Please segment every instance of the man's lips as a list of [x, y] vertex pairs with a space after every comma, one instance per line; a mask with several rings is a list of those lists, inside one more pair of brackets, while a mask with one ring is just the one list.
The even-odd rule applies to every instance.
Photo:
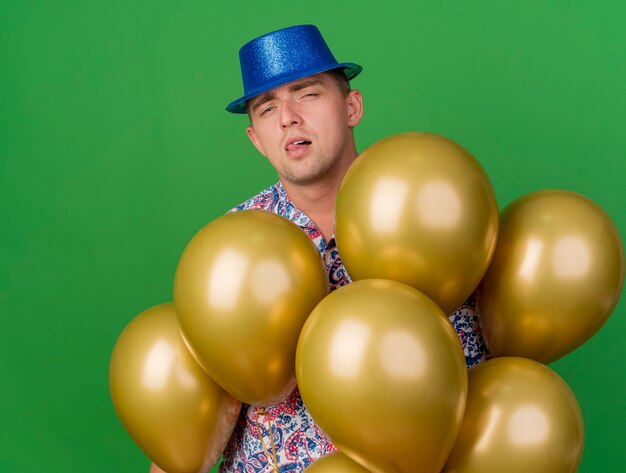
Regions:
[[287, 140], [285, 148], [288, 151], [293, 151], [306, 146], [310, 145], [312, 142], [309, 140], [303, 137], [295, 137]]

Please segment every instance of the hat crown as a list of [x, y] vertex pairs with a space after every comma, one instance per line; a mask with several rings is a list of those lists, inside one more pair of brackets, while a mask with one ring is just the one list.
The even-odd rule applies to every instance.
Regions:
[[275, 83], [282, 77], [292, 76], [302, 71], [306, 71], [321, 67], [333, 66], [338, 63], [315, 25], [302, 25], [287, 28], [266, 34], [247, 43], [241, 48], [239, 53], [244, 90], [244, 94], [248, 95], [264, 87], [269, 83]]

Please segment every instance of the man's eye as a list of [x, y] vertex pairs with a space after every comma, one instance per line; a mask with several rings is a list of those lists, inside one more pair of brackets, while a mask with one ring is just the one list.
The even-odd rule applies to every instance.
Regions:
[[267, 106], [261, 110], [261, 114], [262, 116], [267, 114], [272, 111], [274, 107], [272, 106]]
[[314, 97], [318, 96], [318, 93], [312, 92], [310, 92], [306, 94], [305, 93], [304, 97]]

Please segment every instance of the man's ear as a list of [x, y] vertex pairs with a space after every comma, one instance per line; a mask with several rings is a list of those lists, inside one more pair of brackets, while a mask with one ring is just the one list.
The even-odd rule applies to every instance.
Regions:
[[348, 114], [348, 125], [351, 127], [356, 126], [361, 120], [363, 113], [363, 101], [361, 93], [357, 90], [351, 90], [346, 97], [346, 102]]
[[249, 125], [246, 129], [247, 134], [249, 138], [259, 152], [264, 156], [266, 156], [266, 155], [260, 143], [252, 126], [253, 125]]

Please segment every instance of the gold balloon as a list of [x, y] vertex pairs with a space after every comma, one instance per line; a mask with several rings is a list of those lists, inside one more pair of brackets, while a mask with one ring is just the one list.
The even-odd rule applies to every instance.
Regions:
[[328, 296], [314, 309], [302, 331], [296, 352], [296, 374], [301, 395], [313, 418], [341, 451], [373, 473], [439, 473], [452, 446], [461, 423], [467, 392], [467, 372], [464, 355], [457, 334], [440, 308], [422, 293], [404, 284], [387, 280], [362, 280], [340, 288]]
[[216, 463], [230, 437], [239, 415], [241, 404], [230, 396], [206, 374], [189, 353], [180, 334], [173, 304], [169, 303], [153, 307], [143, 312], [130, 322], [118, 338], [110, 360], [109, 377], [110, 390], [114, 406], [123, 425], [142, 450], [160, 467], [169, 473], [204, 473]]
[[325, 268], [317, 248], [297, 225], [278, 215], [257, 210], [250, 210], [225, 215], [208, 224], [194, 236], [183, 253], [176, 272], [174, 286], [174, 301], [183, 335], [193, 354], [206, 371], [227, 391], [242, 402], [259, 406], [276, 404], [287, 396], [295, 386], [295, 349], [300, 331], [312, 309], [329, 292]]
[[372, 278], [391, 279], [411, 285], [431, 298], [447, 313], [461, 305], [475, 289], [486, 271], [495, 247], [498, 230], [498, 209], [493, 189], [485, 172], [473, 156], [456, 142], [434, 134], [413, 132], [400, 134], [381, 140], [364, 151], [346, 173], [337, 196], [336, 211], [336, 240], [345, 266], [353, 280]]
[[442, 473], [574, 473], [577, 469], [582, 455], [584, 439], [584, 428], [580, 408], [571, 389], [555, 372], [540, 363], [520, 357], [505, 357], [489, 360], [469, 370], [469, 386], [466, 410], [461, 429], [453, 450]]
[[483, 335], [492, 354], [496, 356], [522, 356], [545, 363], [549, 363], [565, 355], [585, 342], [605, 323], [618, 301], [624, 281], [624, 255], [621, 240], [615, 225], [601, 208], [586, 197], [565, 190], [547, 190], [528, 194], [509, 205], [502, 213], [500, 235], [493, 260], [477, 293], [482, 322]]
[[341, 452], [338, 451], [327, 455], [315, 461], [305, 469], [305, 473], [369, 473], [367, 470]]

